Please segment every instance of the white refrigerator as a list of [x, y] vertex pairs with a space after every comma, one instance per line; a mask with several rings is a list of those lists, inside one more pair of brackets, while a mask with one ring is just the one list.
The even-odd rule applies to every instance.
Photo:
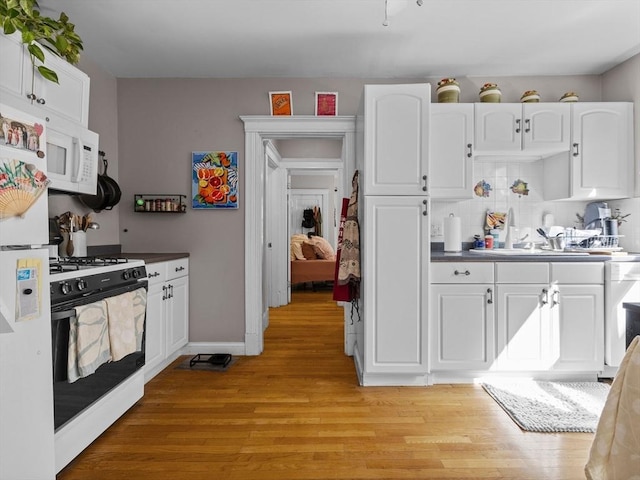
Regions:
[[51, 328], [48, 251], [42, 247], [48, 243], [48, 206], [46, 168], [46, 122], [0, 103], [0, 438], [0, 479], [15, 480], [55, 480]]

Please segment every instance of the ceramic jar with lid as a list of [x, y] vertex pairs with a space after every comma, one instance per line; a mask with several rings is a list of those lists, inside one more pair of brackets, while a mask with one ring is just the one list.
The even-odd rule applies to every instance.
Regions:
[[485, 83], [481, 88], [479, 93], [480, 101], [486, 103], [501, 103], [501, 92], [498, 86], [494, 83]]
[[559, 101], [562, 102], [578, 102], [579, 98], [577, 94], [574, 92], [565, 92], [567, 93], [563, 94]]
[[438, 82], [437, 90], [436, 91], [438, 98], [439, 103], [459, 103], [460, 88], [458, 83], [455, 78], [444, 78]]
[[525, 91], [522, 95], [520, 101], [523, 103], [536, 103], [540, 101], [540, 96], [536, 90], [528, 90], [530, 91]]

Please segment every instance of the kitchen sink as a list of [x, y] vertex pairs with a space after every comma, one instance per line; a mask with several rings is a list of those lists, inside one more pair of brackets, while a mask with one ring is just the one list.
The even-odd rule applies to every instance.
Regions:
[[537, 249], [508, 249], [501, 248], [497, 249], [472, 249], [468, 251], [471, 253], [480, 255], [499, 256], [588, 256], [589, 252], [570, 252], [549, 250]]

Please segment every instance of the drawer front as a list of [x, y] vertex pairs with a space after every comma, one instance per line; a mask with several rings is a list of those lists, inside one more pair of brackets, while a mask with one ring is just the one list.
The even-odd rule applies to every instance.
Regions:
[[167, 262], [167, 279], [169, 280], [189, 275], [189, 258], [182, 258], [180, 259], [172, 260]]
[[161, 283], [167, 280], [167, 262], [160, 262], [158, 263], [154, 263], [146, 264], [146, 268], [149, 286], [150, 285]]
[[550, 268], [549, 263], [523, 262], [502, 262], [496, 263], [496, 283], [523, 284], [547, 284], [550, 280]]
[[494, 262], [471, 262], [465, 263], [443, 262], [431, 263], [431, 283], [459, 284], [480, 283], [494, 283]]
[[604, 262], [598, 263], [551, 263], [551, 282], [561, 284], [604, 284]]

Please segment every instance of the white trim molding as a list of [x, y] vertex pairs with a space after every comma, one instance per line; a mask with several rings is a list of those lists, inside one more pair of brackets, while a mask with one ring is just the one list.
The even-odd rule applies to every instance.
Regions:
[[[288, 117], [270, 116], [241, 116], [245, 130], [245, 159], [244, 166], [245, 186], [243, 194], [245, 209], [245, 355], [259, 355], [263, 349], [263, 318], [265, 311], [263, 296], [263, 263], [265, 182], [266, 168], [264, 140], [283, 138], [334, 138], [343, 140], [343, 151], [346, 182], [350, 186], [351, 177], [355, 168], [355, 116], [322, 117], [310, 116], [292, 116]], [[344, 192], [350, 192], [350, 188], [344, 188]]]

